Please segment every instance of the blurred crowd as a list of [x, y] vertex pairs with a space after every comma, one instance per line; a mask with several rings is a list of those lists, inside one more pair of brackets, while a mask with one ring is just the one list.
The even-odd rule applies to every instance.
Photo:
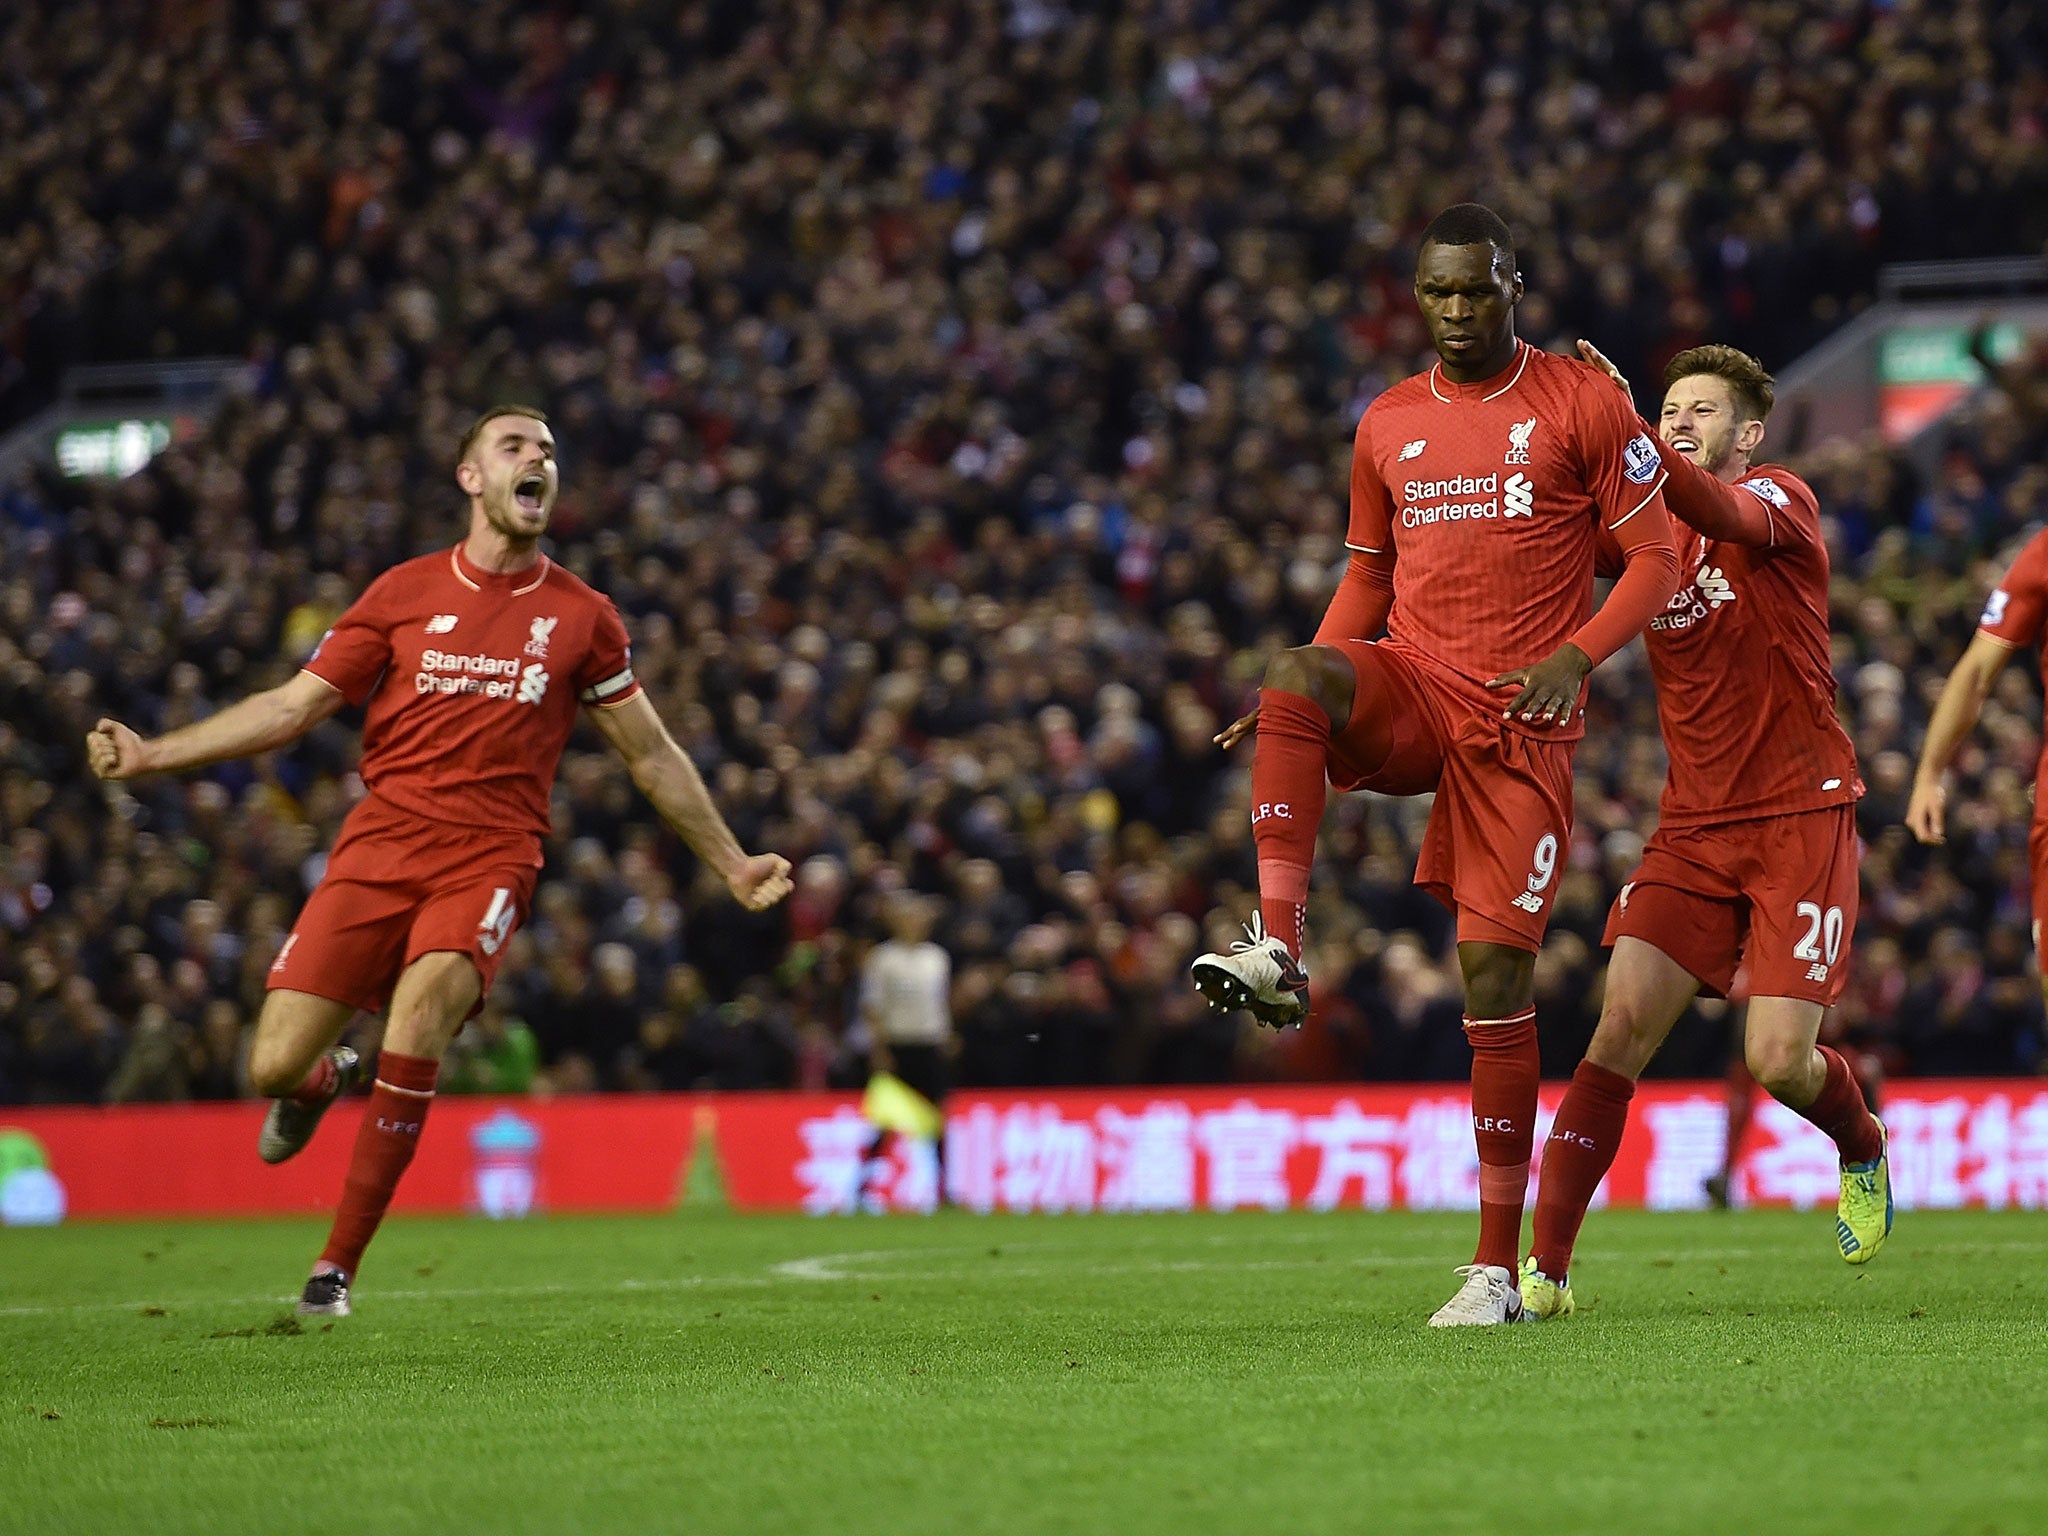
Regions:
[[[353, 715], [266, 760], [108, 791], [85, 777], [79, 740], [100, 713], [160, 732], [284, 677], [378, 570], [457, 535], [454, 442], [479, 405], [528, 398], [550, 410], [565, 459], [557, 550], [626, 614], [640, 676], [745, 840], [798, 864], [796, 896], [773, 914], [741, 913], [660, 826], [593, 734], [571, 744], [536, 909], [449, 1073], [459, 1087], [514, 1089], [817, 1086], [860, 1079], [857, 973], [895, 891], [939, 895], [964, 1081], [988, 1084], [1463, 1075], [1449, 918], [1407, 884], [1425, 807], [1351, 797], [1333, 808], [1310, 923], [1316, 1014], [1283, 1038], [1204, 1012], [1184, 969], [1252, 907], [1246, 765], [1209, 741], [1252, 697], [1267, 655], [1310, 634], [1340, 566], [1350, 433], [1369, 399], [1428, 358], [1408, 290], [1416, 231], [1444, 203], [1481, 197], [1521, 236], [1525, 335], [1555, 348], [1588, 334], [1646, 385], [1675, 350], [1711, 337], [1785, 364], [1865, 300], [1880, 261], [2035, 250], [2048, 238], [2048, 20], [2024, 3], [1327, 3], [642, 3], [549, 8], [452, 0], [26, 0], [0, 20], [0, 427], [37, 407], [69, 364], [114, 357], [232, 354], [249, 365], [215, 417], [130, 480], [0, 485], [0, 1101], [232, 1095], [267, 967], [355, 796]], [[1831, 517], [1839, 679], [1867, 778], [1865, 898], [1844, 1022], [1897, 1072], [2032, 1071], [2043, 1043], [2023, 857], [2040, 691], [2012, 667], [1961, 764], [1950, 844], [1922, 851], [1898, 825], [1925, 715], [2006, 553], [2048, 513], [2048, 365], [2020, 359], [1963, 415], [1931, 476], [1877, 442], [1794, 452]], [[1599, 1007], [1599, 927], [1652, 819], [1663, 767], [1646, 670], [1633, 650], [1598, 673], [1570, 868], [1538, 974], [1548, 1068], [1568, 1071]], [[1702, 1007], [1674, 1040], [1666, 1070], [1716, 1071], [1730, 1024]]]

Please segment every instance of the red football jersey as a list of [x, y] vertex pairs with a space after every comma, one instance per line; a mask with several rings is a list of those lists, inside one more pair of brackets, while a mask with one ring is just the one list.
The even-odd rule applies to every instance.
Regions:
[[1754, 498], [1766, 515], [1769, 545], [1737, 543], [1681, 527], [1680, 587], [1645, 635], [1669, 766], [1660, 812], [1663, 825], [1690, 826], [1796, 813], [1851, 802], [1863, 794], [1854, 749], [1837, 716], [1828, 624], [1829, 565], [1816, 497], [1803, 480], [1779, 465], [1754, 466], [1732, 486], [1668, 449], [1667, 504], [1683, 523], [1713, 526], [1729, 521], [1722, 504], [1754, 517], [1733, 498]]
[[408, 561], [383, 574], [337, 621], [305, 666], [355, 704], [368, 701], [359, 772], [377, 797], [423, 818], [490, 829], [544, 834], [549, 830], [551, 782], [581, 704], [619, 705], [637, 694], [624, 625], [609, 600], [544, 556], [538, 566], [510, 574], [480, 572], [454, 548]]
[[[2013, 648], [2030, 647], [2039, 642], [2048, 623], [2048, 531], [2036, 534], [2024, 547], [1996, 589], [1991, 592], [1980, 620], [1980, 632]], [[2036, 821], [2048, 821], [2048, 797], [2036, 792]], [[2048, 741], [2044, 745], [2036, 780], [2048, 780]]]
[[[1388, 638], [1450, 677], [1479, 710], [1498, 715], [1506, 696], [1482, 685], [1505, 671], [1543, 660], [1574, 635], [1592, 611], [1596, 532], [1604, 525], [1624, 551], [1672, 538], [1661, 492], [1666, 473], [1653, 443], [1611, 382], [1589, 366], [1518, 341], [1514, 362], [1498, 376], [1473, 385], [1451, 382], [1438, 367], [1393, 386], [1374, 401], [1359, 424], [1354, 449], [1349, 547], [1396, 557]], [[1565, 728], [1509, 725], [1550, 740], [1582, 735], [1580, 711]]]

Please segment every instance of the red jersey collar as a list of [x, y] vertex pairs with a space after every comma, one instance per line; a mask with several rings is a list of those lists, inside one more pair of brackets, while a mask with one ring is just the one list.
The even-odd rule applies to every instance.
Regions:
[[543, 552], [536, 567], [508, 573], [494, 573], [481, 570], [463, 556], [460, 546], [451, 547], [451, 568], [457, 580], [473, 591], [493, 590], [518, 596], [532, 592], [546, 580], [551, 562]]
[[1432, 368], [1428, 376], [1431, 389], [1437, 399], [1446, 403], [1459, 402], [1488, 402], [1510, 391], [1523, 375], [1534, 348], [1518, 336], [1515, 355], [1502, 370], [1484, 380], [1463, 384], [1450, 380], [1441, 372], [1441, 359]]

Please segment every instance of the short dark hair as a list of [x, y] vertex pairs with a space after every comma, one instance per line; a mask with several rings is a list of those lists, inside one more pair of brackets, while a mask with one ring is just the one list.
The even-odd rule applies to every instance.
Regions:
[[1425, 229], [1418, 249], [1433, 244], [1456, 246], [1490, 244], [1507, 257], [1511, 268], [1515, 260], [1515, 244], [1509, 228], [1499, 216], [1482, 204], [1469, 202], [1452, 205], [1440, 212]]
[[458, 453], [458, 463], [464, 462], [484, 430], [492, 421], [511, 416], [517, 416], [532, 419], [544, 425], [551, 425], [544, 412], [528, 405], [516, 403], [501, 403], [488, 408], [473, 421], [462, 438]]
[[1704, 375], [1720, 378], [1728, 384], [1735, 403], [1746, 419], [1765, 421], [1774, 405], [1774, 380], [1755, 357], [1732, 346], [1720, 344], [1707, 344], [1690, 348], [1676, 355], [1665, 369], [1665, 385], [1667, 390], [1682, 378]]

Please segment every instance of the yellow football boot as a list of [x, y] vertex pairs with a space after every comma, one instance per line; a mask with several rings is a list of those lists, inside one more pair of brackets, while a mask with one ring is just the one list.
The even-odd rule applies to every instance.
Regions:
[[1838, 1245], [1843, 1259], [1850, 1264], [1867, 1264], [1886, 1241], [1893, 1224], [1894, 1206], [1888, 1163], [1888, 1138], [1880, 1121], [1881, 1141], [1879, 1156], [1868, 1162], [1842, 1165], [1837, 1228]]
[[1534, 1255], [1524, 1259], [1520, 1269], [1519, 1284], [1523, 1320], [1537, 1322], [1560, 1319], [1571, 1315], [1575, 1309], [1574, 1296], [1569, 1286], [1552, 1280], [1535, 1267]]

